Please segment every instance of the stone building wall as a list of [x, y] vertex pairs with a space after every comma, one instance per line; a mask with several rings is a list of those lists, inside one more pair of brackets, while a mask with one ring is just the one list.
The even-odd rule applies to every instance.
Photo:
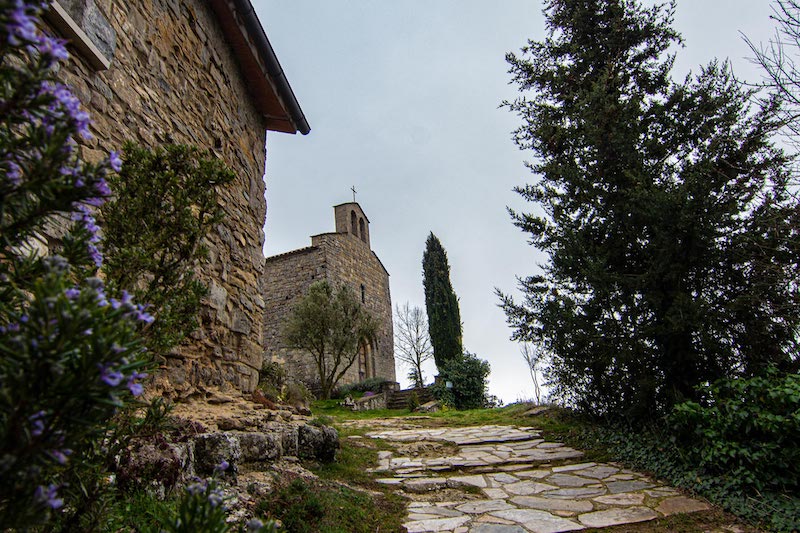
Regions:
[[287, 348], [283, 340], [283, 324], [295, 305], [303, 296], [313, 282], [326, 279], [326, 267], [324, 251], [319, 248], [310, 247], [271, 257], [266, 259], [262, 293], [266, 307], [263, 336], [266, 352], [265, 359], [280, 362], [290, 371], [293, 378], [312, 383], [316, 375], [316, 369], [311, 358]]
[[[264, 336], [266, 351], [265, 359], [281, 362], [293, 377], [312, 383], [318, 381], [313, 359], [306, 353], [288, 348], [282, 339], [282, 329], [295, 304], [303, 297], [312, 282], [325, 279], [332, 285], [346, 284], [363, 303], [379, 324], [377, 339], [342, 377], [340, 384], [356, 383], [370, 377], [378, 377], [395, 381], [392, 310], [389, 282], [389, 275], [368, 243], [346, 229], [335, 233], [328, 233], [312, 236], [312, 246], [266, 259], [263, 292], [266, 306]], [[343, 218], [341, 206], [337, 206], [336, 215], [337, 230], [345, 229], [338, 219], [349, 221], [349, 210]], [[359, 206], [358, 213], [363, 216]]]
[[362, 300], [367, 309], [379, 323], [376, 344], [370, 351], [370, 359], [366, 369], [355, 363], [343, 377], [342, 383], [354, 383], [369, 377], [381, 377], [395, 381], [395, 368], [393, 348], [393, 332], [392, 309], [388, 274], [375, 253], [357, 236], [351, 233], [330, 233], [312, 237], [312, 245], [323, 249], [326, 259], [326, 272], [329, 283], [346, 283], [356, 296]]
[[214, 228], [209, 239], [210, 263], [202, 268], [200, 275], [211, 291], [201, 315], [202, 328], [169, 359], [159, 385], [167, 392], [183, 396], [208, 386], [249, 391], [256, 386], [264, 350], [261, 336], [264, 302], [258, 288], [263, 269], [263, 224], [265, 217], [264, 185], [266, 126], [264, 116], [257, 111], [237, 61], [210, 6], [206, 0], [93, 0], [93, 4], [115, 32], [115, 46], [110, 69], [97, 71], [76, 53], [59, 75], [75, 92], [92, 116], [94, 139], [81, 146], [85, 159], [96, 161], [129, 140], [151, 147], [166, 143], [192, 144], [215, 153], [236, 173], [236, 181], [219, 193], [225, 213], [224, 221]]

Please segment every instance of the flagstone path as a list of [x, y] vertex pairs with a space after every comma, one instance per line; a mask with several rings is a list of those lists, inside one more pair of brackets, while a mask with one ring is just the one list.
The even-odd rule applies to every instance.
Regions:
[[377, 471], [387, 473], [378, 481], [402, 489], [411, 499], [406, 526], [409, 532], [496, 533], [554, 533], [640, 522], [674, 514], [706, 510], [711, 507], [705, 502], [687, 497], [663, 483], [613, 463], [581, 462], [582, 452], [557, 443], [546, 442], [537, 430], [531, 427], [491, 426], [429, 429], [406, 424], [400, 429], [383, 429], [367, 434], [368, 438], [388, 440], [396, 445], [400, 454], [387, 451], [380, 452]]

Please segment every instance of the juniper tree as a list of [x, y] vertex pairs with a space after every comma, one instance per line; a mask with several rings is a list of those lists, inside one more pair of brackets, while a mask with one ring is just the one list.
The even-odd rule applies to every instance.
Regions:
[[530, 41], [520, 54], [507, 54], [510, 71], [523, 96], [503, 104], [523, 120], [513, 139], [520, 149], [531, 151], [536, 181], [515, 190], [538, 207], [536, 213], [510, 212], [515, 224], [530, 235], [531, 244], [549, 256], [540, 273], [520, 279], [523, 301], [498, 293], [517, 340], [540, 342], [550, 357], [549, 378], [552, 394], [594, 413], [642, 418], [695, 395], [695, 385], [736, 374], [753, 374], [770, 365], [795, 366], [798, 323], [798, 206], [788, 190], [787, 157], [769, 142], [780, 123], [774, 100], [751, 106], [751, 94], [734, 79], [727, 64], [711, 63], [696, 76], [675, 83], [670, 76], [673, 58], [667, 50], [681, 39], [671, 27], [674, 4], [644, 8], [632, 0], [550, 0], [545, 7], [547, 34], [542, 41]]
[[458, 301], [450, 281], [450, 269], [446, 253], [439, 239], [431, 232], [427, 240], [422, 262], [423, 268], [423, 282], [430, 337], [434, 358], [437, 368], [441, 371], [448, 362], [461, 357], [462, 353], [462, 331]]

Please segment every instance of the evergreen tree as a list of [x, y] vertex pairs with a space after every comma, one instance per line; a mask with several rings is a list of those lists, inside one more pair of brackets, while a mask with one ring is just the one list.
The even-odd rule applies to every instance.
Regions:
[[526, 200], [537, 203], [537, 213], [511, 212], [515, 225], [531, 235], [531, 243], [549, 256], [541, 274], [521, 279], [522, 303], [500, 293], [501, 301], [517, 340], [540, 342], [550, 355], [549, 380], [553, 394], [590, 412], [642, 419], [695, 395], [695, 386], [727, 376], [756, 373], [773, 364], [788, 369], [797, 365], [796, 339], [798, 330], [798, 205], [788, 188], [787, 157], [769, 142], [779, 125], [777, 105], [769, 101], [753, 110], [751, 95], [734, 79], [727, 64], [712, 63], [678, 84], [669, 78], [673, 60], [667, 49], [681, 40], [671, 26], [674, 4], [644, 8], [632, 0], [549, 0], [546, 7], [547, 38], [529, 42], [520, 55], [508, 54], [509, 70], [524, 96], [503, 104], [521, 117], [523, 124], [513, 135], [519, 148], [532, 151], [536, 159], [528, 165], [539, 181], [516, 189]]
[[450, 270], [446, 253], [439, 239], [431, 232], [427, 240], [422, 262], [423, 268], [423, 282], [430, 339], [437, 368], [442, 371], [447, 363], [462, 356], [462, 332], [458, 300], [450, 282]]

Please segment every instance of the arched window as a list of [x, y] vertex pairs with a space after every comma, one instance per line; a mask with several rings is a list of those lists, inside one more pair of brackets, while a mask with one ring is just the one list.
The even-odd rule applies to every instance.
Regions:
[[357, 219], [355, 212], [356, 211], [351, 211], [351, 233], [357, 236], [358, 236]]
[[365, 228], [365, 223], [363, 218], [360, 218], [359, 223], [360, 233], [361, 239], [363, 242], [367, 242], [367, 240]]

